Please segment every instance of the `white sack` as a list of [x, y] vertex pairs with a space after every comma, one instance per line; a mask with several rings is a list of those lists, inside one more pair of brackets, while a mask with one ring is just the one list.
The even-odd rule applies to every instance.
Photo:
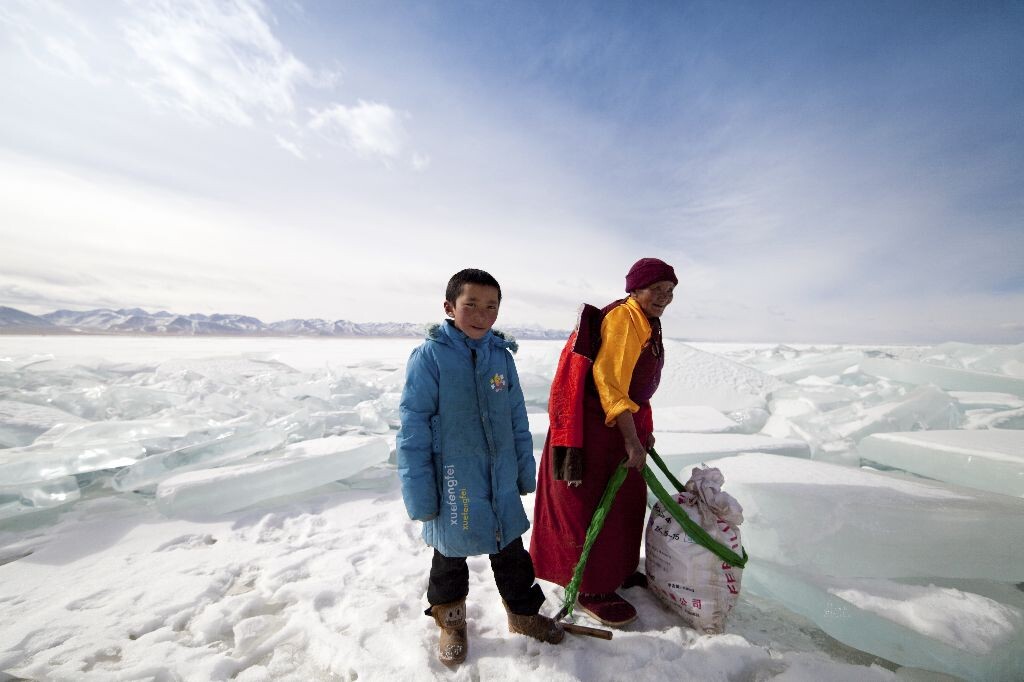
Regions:
[[[726, 618], [738, 599], [742, 570], [725, 563], [710, 551], [692, 540], [659, 501], [654, 507], [648, 523], [646, 535], [646, 569], [649, 589], [680, 615], [689, 626], [701, 633], [716, 634], [723, 632]], [[734, 498], [720, 489], [725, 478], [717, 468], [693, 468], [690, 480], [674, 498], [689, 518], [704, 528], [712, 538], [738, 554], [742, 552], [739, 526], [743, 520], [742, 508]]]

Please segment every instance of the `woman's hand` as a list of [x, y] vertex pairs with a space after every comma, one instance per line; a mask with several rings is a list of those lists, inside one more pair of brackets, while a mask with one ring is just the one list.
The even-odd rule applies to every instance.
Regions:
[[632, 441], [626, 440], [627, 462], [627, 466], [642, 471], [646, 463], [647, 451], [640, 442], [638, 438], [634, 438]]
[[655, 437], [653, 433], [651, 433], [648, 438], [647, 443], [647, 449], [648, 451], [654, 448], [655, 442]]
[[626, 411], [616, 417], [616, 423], [623, 437], [627, 458], [627, 466], [635, 468], [639, 471], [645, 466], [647, 453], [646, 449], [639, 439], [631, 413]]

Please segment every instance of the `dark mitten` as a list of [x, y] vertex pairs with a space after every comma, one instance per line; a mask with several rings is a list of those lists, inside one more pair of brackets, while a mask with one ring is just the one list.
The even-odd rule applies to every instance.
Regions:
[[583, 473], [583, 450], [578, 448], [555, 446], [552, 451], [553, 476], [555, 480], [563, 480], [577, 485], [582, 481]]

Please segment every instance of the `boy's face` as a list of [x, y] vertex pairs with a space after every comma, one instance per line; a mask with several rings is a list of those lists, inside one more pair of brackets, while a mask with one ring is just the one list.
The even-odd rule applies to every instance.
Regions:
[[449, 317], [453, 318], [455, 326], [468, 337], [475, 340], [483, 338], [493, 325], [497, 317], [500, 302], [498, 289], [492, 286], [470, 283], [465, 283], [461, 292], [454, 302], [444, 301], [444, 310]]

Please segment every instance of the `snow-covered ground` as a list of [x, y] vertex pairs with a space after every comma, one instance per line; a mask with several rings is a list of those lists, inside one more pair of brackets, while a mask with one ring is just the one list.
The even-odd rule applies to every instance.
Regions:
[[[684, 479], [702, 461], [723, 469], [729, 491], [745, 506], [744, 542], [750, 556], [740, 601], [721, 636], [699, 636], [639, 587], [627, 591], [641, 618], [609, 641], [571, 636], [557, 648], [508, 634], [486, 557], [471, 558], [470, 659], [454, 673], [435, 660], [436, 625], [422, 614], [430, 554], [402, 506], [392, 456], [403, 362], [417, 341], [408, 339], [169, 339], [138, 337], [0, 337], [0, 670], [18, 678], [56, 680], [169, 680], [540, 679], [845, 680], [935, 679], [943, 673], [970, 679], [1017, 679], [1024, 666], [1024, 499], [1008, 492], [1024, 477], [1024, 348], [946, 344], [934, 347], [828, 347], [668, 342], [666, 372], [655, 402], [659, 452]], [[538, 446], [543, 437], [547, 391], [561, 342], [525, 341], [517, 357]], [[545, 583], [549, 614], [558, 608], [562, 589]], [[875, 446], [881, 435], [926, 431], [934, 437], [892, 436]]]

